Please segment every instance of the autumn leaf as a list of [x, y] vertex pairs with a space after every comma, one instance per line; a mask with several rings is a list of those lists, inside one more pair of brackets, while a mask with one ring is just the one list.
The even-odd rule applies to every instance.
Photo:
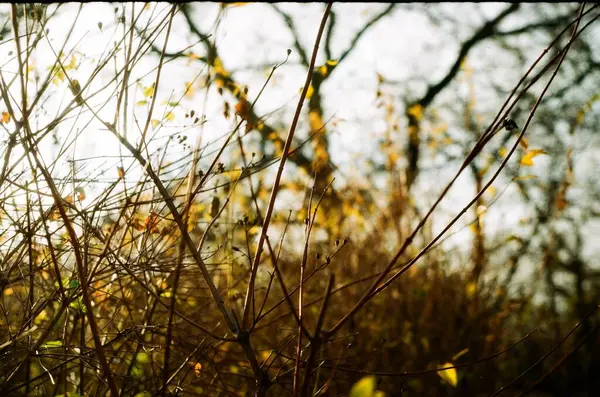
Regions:
[[46, 310], [44, 309], [35, 317], [34, 322], [34, 323], [39, 325], [49, 318], [49, 317]]
[[153, 84], [149, 86], [144, 88], [143, 92], [143, 96], [147, 98], [150, 97], [152, 97], [154, 94], [154, 82]]
[[192, 82], [185, 82], [185, 87], [184, 96], [189, 99], [193, 98], [194, 94], [195, 94]]
[[175, 118], [174, 114], [172, 114], [174, 113], [170, 111], [165, 115], [165, 119], [169, 121], [173, 121]]
[[323, 65], [317, 68], [319, 74], [323, 75], [321, 76], [326, 76], [327, 74], [327, 66], [325, 65]]
[[136, 106], [143, 106], [148, 104], [148, 101], [146, 100], [141, 100], [136, 102]]
[[155, 119], [154, 119], [152, 120], [151, 121], [152, 127], [155, 128], [160, 124], [160, 121]]
[[[447, 383], [453, 387], [456, 387], [458, 383], [458, 379], [457, 372], [455, 368], [450, 368], [445, 370], [439, 371], [437, 372], [440, 377]], [[444, 364], [437, 367], [440, 368], [451, 367], [455, 365], [451, 363], [446, 363]]]
[[376, 388], [376, 380], [375, 376], [365, 376], [353, 385], [350, 391], [349, 397], [370, 397], [374, 396]]
[[200, 374], [202, 366], [200, 363], [196, 363], [193, 368], [196, 376], [200, 376]]
[[322, 119], [318, 111], [314, 110], [311, 110], [308, 115], [310, 126], [312, 132], [316, 132], [320, 130], [323, 126], [324, 124]]
[[453, 356], [452, 359], [454, 361], [461, 357], [467, 353], [469, 352], [469, 348], [465, 348]]
[[65, 75], [62, 69], [60, 68], [55, 68], [54, 72], [55, 74], [52, 81], [53, 83], [53, 84], [57, 85], [65, 80]]
[[317, 68], [318, 73], [322, 75], [323, 77], [327, 77], [333, 70], [333, 69], [337, 66], [338, 62], [337, 60], [328, 60], [325, 64]]
[[121, 167], [117, 167], [118, 175], [120, 179], [124, 178], [125, 174], [125, 172], [123, 168]]
[[533, 159], [534, 158], [542, 154], [548, 154], [547, 152], [541, 149], [532, 149], [527, 151], [523, 157], [521, 158], [520, 163], [522, 165], [529, 166], [534, 166]]
[[220, 58], [216, 57], [214, 61], [213, 67], [216, 74], [220, 75], [224, 78], [228, 77], [230, 74], [226, 71]]
[[149, 216], [146, 219], [144, 225], [145, 228], [153, 232], [157, 230], [156, 225], [157, 227], [158, 221], [158, 214], [155, 212], [151, 212]]
[[519, 142], [520, 146], [525, 150], [527, 150], [529, 145], [527, 139], [524, 137], [523, 136]]
[[83, 201], [85, 198], [86, 197], [84, 189], [82, 187], [78, 187], [74, 189], [77, 194], [77, 197], [79, 201]]
[[234, 107], [236, 114], [238, 114], [242, 119], [247, 121], [250, 115], [250, 110], [251, 104], [245, 98], [241, 98], [238, 102]]
[[77, 311], [79, 311], [83, 313], [87, 313], [87, 309], [83, 302], [82, 298], [80, 297], [70, 303], [69, 306]]
[[69, 64], [65, 66], [65, 70], [71, 70], [76, 69], [76, 58], [74, 54], [71, 58], [70, 62]]
[[53, 207], [49, 214], [49, 218], [51, 221], [55, 221], [59, 219], [60, 219], [60, 211], [59, 213], [57, 206]]
[[475, 295], [477, 291], [477, 284], [474, 282], [470, 282], [466, 285], [465, 290], [465, 292], [468, 299], [472, 299]]
[[2, 112], [2, 122], [4, 123], [8, 123], [10, 120], [10, 114], [7, 112]]
[[188, 364], [189, 367], [193, 369], [196, 376], [200, 376], [200, 371], [201, 373], [202, 366], [200, 363], [193, 361], [189, 361]]
[[224, 8], [229, 7], [229, 8], [246, 6], [246, 5], [251, 4], [253, 3], [247, 2], [233, 2], [229, 3], [222, 3], [222, 7]]
[[[312, 83], [308, 88], [305, 99], [309, 99], [313, 96], [314, 92], [314, 87], [313, 89]], [[301, 91], [302, 93], [302, 90]]]
[[419, 104], [417, 104], [410, 106], [407, 110], [407, 114], [414, 117], [417, 121], [418, 121], [422, 120], [423, 116], [423, 106]]

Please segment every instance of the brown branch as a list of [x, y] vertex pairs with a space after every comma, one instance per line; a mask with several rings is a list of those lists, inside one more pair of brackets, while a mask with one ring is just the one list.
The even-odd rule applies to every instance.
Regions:
[[472, 37], [463, 43], [460, 49], [455, 61], [445, 76], [437, 84], [430, 86], [422, 98], [414, 102], [426, 108], [433, 100], [454, 78], [460, 69], [460, 66], [472, 48], [480, 42], [494, 35], [496, 31], [496, 27], [509, 15], [515, 12], [520, 7], [520, 3], [513, 3], [496, 17], [492, 20], [484, 24], [479, 30], [474, 33]]
[[362, 37], [368, 30], [372, 26], [381, 19], [390, 13], [395, 7], [397, 3], [392, 3], [378, 14], [371, 19], [356, 33], [347, 49], [343, 51], [338, 59], [338, 63], [340, 63], [350, 54]]
[[328, 15], [331, 8], [330, 2], [323, 17], [315, 43], [311, 60], [304, 87], [300, 97], [294, 117], [288, 133], [277, 173], [275, 179], [271, 196], [266, 212], [262, 230], [259, 239], [255, 256], [253, 262], [244, 305], [244, 311], [242, 325], [244, 328], [249, 326], [249, 319], [250, 312], [254, 298], [254, 284], [262, 252], [265, 239], [273, 212], [274, 206], [285, 164], [288, 157], [296, 128], [307, 92], [310, 85], [319, 45]]
[[[517, 140], [497, 170], [483, 188], [453, 219], [429, 244], [403, 268], [380, 285], [385, 277], [411, 244], [416, 235], [450, 188], [468, 164], [481, 149], [486, 137], [490, 137], [502, 128], [502, 124], [495, 125], [496, 121], [501, 113], [502, 109], [497, 114], [494, 121], [470, 153], [461, 167], [454, 177], [444, 189], [434, 204], [425, 216], [402, 245], [381, 275], [373, 284], [354, 307], [337, 323], [331, 331], [332, 333], [338, 331], [344, 323], [350, 319], [364, 304], [384, 289], [407, 270], [435, 244], [479, 198], [496, 179], [518, 146], [536, 110], [554, 78], [577, 32], [574, 30], [568, 44], [561, 52], [561, 57], [555, 70], [535, 104]], [[513, 94], [532, 70], [532, 66], [522, 78], [513, 91]], [[533, 65], [535, 65], [548, 52], [547, 48]], [[526, 90], [514, 100], [513, 107]], [[580, 14], [577, 19], [576, 27], [581, 19]], [[545, 69], [537, 75], [538, 79]], [[549, 65], [553, 64], [552, 60]]]

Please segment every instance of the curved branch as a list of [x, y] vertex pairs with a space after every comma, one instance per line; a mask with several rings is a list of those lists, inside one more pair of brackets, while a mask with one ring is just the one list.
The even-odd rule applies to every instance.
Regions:
[[393, 10], [396, 5], [394, 2], [381, 12], [374, 17], [368, 22], [364, 25], [362, 29], [358, 31], [348, 47], [340, 56], [337, 63], [341, 63], [350, 53], [354, 49], [358, 42], [371, 26], [372, 26], [381, 19], [387, 15]]
[[417, 103], [426, 108], [440, 92], [451, 82], [458, 72], [462, 63], [471, 49], [480, 42], [492, 36], [497, 32], [496, 27], [509, 15], [516, 11], [520, 6], [518, 3], [514, 3], [492, 20], [486, 23], [469, 39], [465, 42], [463, 44], [454, 63], [444, 78], [436, 84], [432, 86], [430, 86], [425, 94]]

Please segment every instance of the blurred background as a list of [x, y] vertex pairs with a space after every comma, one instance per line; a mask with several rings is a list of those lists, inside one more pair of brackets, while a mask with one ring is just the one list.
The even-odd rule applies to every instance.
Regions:
[[[492, 395], [595, 396], [600, 390], [600, 338], [596, 309], [600, 301], [599, 117], [600, 37], [597, 5], [586, 5], [577, 35], [519, 142], [519, 134], [558, 64], [557, 59], [570, 38], [581, 4], [462, 3], [452, 4], [335, 4], [328, 17], [271, 220], [269, 242], [256, 276], [256, 304], [252, 337], [255, 354], [273, 383], [268, 395], [291, 395], [298, 330], [272, 266], [276, 264], [297, 308], [301, 264], [305, 255], [304, 322], [314, 329], [329, 274], [336, 276], [323, 328], [333, 328], [364, 294], [375, 278], [390, 265], [390, 277], [404, 267], [460, 214], [457, 222], [415, 263], [353, 315], [319, 351], [310, 395], [347, 395], [358, 379], [375, 374], [376, 388], [390, 396], [488, 396]], [[7, 395], [104, 395], [107, 386], [99, 380], [88, 311], [91, 306], [121, 395], [251, 395], [256, 387], [250, 364], [237, 344], [209, 336], [232, 337], [191, 254], [178, 248], [182, 235], [146, 167], [153, 168], [180, 211], [188, 211], [188, 230], [208, 266], [213, 282], [236, 314], [243, 313], [249, 276], [277, 168], [304, 84], [325, 3], [187, 3], [173, 7], [166, 3], [45, 4], [0, 5], [0, 71], [2, 75], [2, 171], [0, 182], [0, 355], [0, 390]], [[500, 128], [471, 162], [462, 164], [492, 124], [524, 74], [543, 56], [523, 82], [530, 85], [508, 115], [518, 129]], [[63, 198], [82, 250], [92, 306], [85, 304], [71, 239], [51, 185]], [[23, 103], [28, 103], [30, 137], [21, 134]], [[514, 146], [514, 152], [491, 186], [485, 188]], [[456, 174], [460, 174], [432, 213], [428, 213]], [[162, 383], [165, 361], [173, 376], [166, 388]], [[396, 255], [416, 228], [411, 245]], [[15, 30], [19, 34], [21, 57], [17, 56]], [[190, 186], [196, 193], [186, 208]]]

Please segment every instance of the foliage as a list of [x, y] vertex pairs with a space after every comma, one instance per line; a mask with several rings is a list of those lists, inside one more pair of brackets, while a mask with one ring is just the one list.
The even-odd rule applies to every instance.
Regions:
[[[346, 5], [310, 5], [322, 15], [307, 28], [282, 5], [233, 3], [214, 6], [215, 20], [210, 28], [196, 14], [203, 4], [56, 4], [10, 5], [0, 10], [1, 50], [11, 47], [0, 71], [2, 150], [0, 173], [0, 395], [92, 396], [208, 395], [379, 396], [405, 395], [482, 396], [535, 390], [542, 395], [592, 395], [600, 368], [597, 319], [599, 273], [589, 252], [589, 226], [598, 221], [598, 182], [595, 171], [596, 138], [598, 65], [590, 31], [597, 27], [598, 5], [503, 5], [482, 21], [455, 24], [444, 6], [380, 5], [361, 14], [361, 26], [344, 45], [335, 40]], [[399, 19], [403, 12], [418, 13], [445, 31], [444, 37], [468, 37], [460, 43], [440, 43], [452, 61], [449, 66], [419, 64], [417, 75], [397, 81], [390, 71], [374, 71], [373, 109], [338, 116], [331, 104], [342, 84], [359, 87], [348, 73], [368, 33], [388, 20]], [[282, 23], [289, 43], [257, 85], [256, 75], [235, 67], [221, 29], [229, 19], [250, 11], [258, 6]], [[344, 168], [341, 131], [359, 130], [359, 156]], [[285, 104], [278, 78], [292, 81], [294, 99]], [[85, 21], [110, 6], [112, 17], [89, 27]], [[505, 65], [511, 56], [521, 61], [522, 71]], [[182, 29], [197, 42], [181, 46]], [[499, 60], [481, 52], [492, 45]], [[486, 86], [493, 100], [479, 93]]]

